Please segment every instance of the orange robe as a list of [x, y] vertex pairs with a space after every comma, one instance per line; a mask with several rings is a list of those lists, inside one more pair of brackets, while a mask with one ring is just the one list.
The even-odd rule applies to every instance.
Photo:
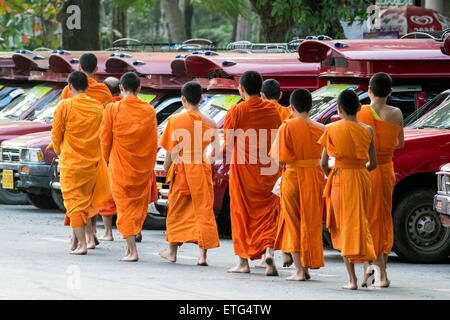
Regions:
[[107, 159], [111, 176], [111, 187], [113, 196], [117, 209], [117, 227], [123, 238], [134, 236], [140, 232], [147, 215], [148, 204], [156, 200], [152, 198], [154, 171], [157, 149], [157, 129], [156, 114], [153, 107], [136, 96], [130, 95], [122, 100], [109, 105], [105, 110], [102, 125], [101, 136], [103, 156]]
[[[261, 171], [270, 167], [268, 155], [271, 147], [271, 134], [274, 138], [281, 123], [280, 114], [272, 102], [265, 101], [258, 97], [253, 97], [232, 107], [227, 113], [224, 124], [225, 136], [225, 146], [232, 155], [229, 177], [230, 211], [233, 244], [235, 254], [242, 258], [259, 259], [268, 247], [273, 247], [275, 243], [278, 216], [280, 205], [279, 197], [272, 193], [273, 188], [281, 172], [269, 175]], [[244, 138], [238, 136], [240, 130], [248, 137], [245, 144], [238, 142]], [[261, 132], [266, 132], [266, 139], [260, 136]], [[267, 161], [261, 157], [267, 157]]]
[[289, 108], [283, 106], [277, 102], [274, 102], [274, 104], [278, 110], [280, 114], [281, 121], [283, 122], [286, 120], [293, 119], [293, 117], [291, 113]]
[[[114, 200], [110, 200], [106, 202], [100, 210], [100, 212], [99, 212], [101, 216], [112, 216], [117, 214], [117, 209]], [[114, 96], [112, 99], [112, 103], [116, 102], [121, 101], [123, 97], [121, 96]]]
[[371, 185], [370, 176], [366, 166], [372, 137], [368, 129], [355, 122], [343, 120], [327, 125], [326, 131], [318, 142], [326, 148], [329, 156], [335, 158], [335, 166], [330, 171], [324, 193], [327, 209], [327, 227], [330, 231], [334, 248], [341, 251], [341, 255], [348, 258], [351, 263], [358, 263], [366, 261], [375, 260], [376, 256], [367, 218], [370, 211], [371, 201]]
[[275, 249], [285, 252], [300, 252], [302, 266], [306, 268], [317, 269], [324, 266], [323, 245], [322, 241], [323, 201], [322, 196], [325, 184], [325, 178], [320, 166], [320, 160], [322, 148], [317, 142], [323, 133], [322, 129], [315, 125], [296, 118], [285, 122], [280, 128], [277, 138], [272, 146], [270, 156], [279, 162], [286, 164], [282, 177], [281, 188], [281, 207]]
[[368, 216], [369, 224], [376, 254], [379, 256], [383, 253], [388, 254], [391, 252], [394, 240], [393, 233], [392, 210], [392, 197], [396, 179], [392, 160], [395, 149], [398, 143], [398, 137], [402, 127], [379, 119], [375, 119], [372, 113], [371, 107], [367, 105], [362, 107], [361, 111], [357, 115], [359, 121], [371, 126], [374, 132], [374, 138], [377, 155], [378, 164], [376, 169], [370, 172], [372, 184], [372, 206]]
[[56, 153], [60, 155], [60, 173], [61, 189], [66, 209], [66, 218], [64, 224], [75, 228], [86, 225], [87, 219], [97, 214], [100, 207], [111, 198], [109, 179], [106, 164], [102, 156], [100, 138], [100, 127], [103, 115], [103, 107], [99, 102], [82, 93], [73, 98], [66, 99], [60, 102], [55, 112], [52, 133], [52, 145]]
[[[203, 159], [203, 154], [214, 137], [206, 138], [205, 132], [212, 129], [197, 112], [189, 111], [175, 115], [169, 117], [167, 126], [160, 140], [160, 145], [171, 154], [180, 151], [179, 156], [180, 163], [174, 163], [168, 178], [170, 182], [169, 199], [169, 204], [166, 222], [166, 239], [170, 244], [195, 243], [202, 249], [209, 249], [219, 247], [219, 237], [213, 208], [214, 196], [211, 165]], [[190, 135], [183, 135], [183, 132]], [[181, 145], [182, 150], [178, 149]]]
[[[88, 77], [88, 83], [89, 85], [85, 93], [90, 97], [98, 101], [105, 107], [110, 103], [111, 103], [113, 98], [109, 89], [106, 84], [97, 82], [94, 78]], [[71, 97], [69, 86], [66, 86], [63, 90], [60, 96], [60, 100], [66, 99]]]

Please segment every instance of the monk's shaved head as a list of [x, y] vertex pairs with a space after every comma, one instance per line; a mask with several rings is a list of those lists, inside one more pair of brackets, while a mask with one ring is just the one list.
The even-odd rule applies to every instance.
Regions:
[[199, 104], [202, 98], [203, 90], [201, 86], [201, 85], [196, 82], [191, 81], [187, 83], [183, 86], [181, 91], [181, 95], [186, 98], [187, 102], [194, 106]]
[[110, 91], [112, 95], [112, 96], [116, 96], [120, 95], [120, 80], [114, 77], [109, 77], [105, 79], [103, 83], [106, 84]]
[[360, 107], [360, 104], [358, 96], [354, 91], [349, 89], [350, 90], [345, 90], [338, 96], [337, 103], [340, 108], [348, 115], [352, 116], [356, 115]]
[[90, 53], [86, 53], [81, 56], [79, 61], [81, 69], [85, 72], [88, 73], [93, 73], [97, 67], [97, 58], [94, 54]]
[[122, 76], [120, 80], [120, 84], [123, 88], [126, 91], [135, 93], [138, 89], [140, 86], [140, 80], [137, 74], [133, 72], [127, 72]]
[[296, 90], [291, 94], [290, 99], [290, 103], [299, 113], [308, 112], [311, 110], [312, 106], [312, 97], [311, 93], [307, 90], [302, 88]]
[[254, 96], [256, 95], [260, 95], [263, 82], [262, 76], [257, 72], [255, 71], [248, 71], [243, 74], [242, 75], [240, 79], [240, 84], [244, 89], [248, 95]]
[[392, 84], [392, 78], [386, 73], [382, 72], [374, 74], [370, 80], [369, 85], [369, 86], [373, 94], [377, 97], [383, 98], [388, 96], [391, 92]]
[[85, 73], [84, 73], [80, 71], [74, 71], [69, 75], [68, 82], [76, 91], [83, 92], [88, 88], [88, 78]]
[[269, 79], [265, 81], [264, 81], [261, 92], [265, 95], [267, 99], [272, 100], [278, 100], [280, 97], [281, 93], [281, 89], [280, 85], [278, 81], [274, 79]]

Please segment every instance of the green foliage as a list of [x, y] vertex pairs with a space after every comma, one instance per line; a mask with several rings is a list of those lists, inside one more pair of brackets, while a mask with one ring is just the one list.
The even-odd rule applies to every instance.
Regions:
[[62, 6], [62, 1], [58, 0], [7, 0], [9, 1], [0, 0], [0, 36], [5, 39], [4, 49], [8, 50], [17, 49], [34, 49], [38, 47], [59, 48], [61, 41], [61, 36], [58, 32], [59, 23], [56, 18], [58, 11]]

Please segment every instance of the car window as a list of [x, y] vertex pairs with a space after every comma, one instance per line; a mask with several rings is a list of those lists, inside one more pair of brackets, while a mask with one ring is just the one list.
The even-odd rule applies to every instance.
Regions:
[[20, 97], [0, 111], [0, 118], [6, 118], [14, 120], [18, 120], [22, 114], [26, 111], [49, 92], [52, 90], [52, 87], [40, 86], [39, 87], [35, 87], [30, 90], [26, 93], [21, 95]]
[[357, 89], [358, 86], [354, 85], [328, 85], [317, 90], [312, 93], [313, 107], [310, 113], [310, 117], [313, 118], [321, 114], [334, 104], [336, 101], [338, 96], [342, 91], [350, 89], [353, 90]]
[[406, 118], [411, 115], [415, 110], [416, 112], [416, 93], [414, 92], [395, 92], [388, 98], [387, 103], [388, 105], [399, 108], [402, 112], [403, 113], [403, 117]]
[[410, 127], [416, 129], [425, 129], [429, 128], [436, 129], [450, 129], [450, 101], [440, 107], [433, 110], [428, 113], [412, 124]]
[[11, 88], [11, 90], [5, 90], [0, 97], [0, 109], [2, 109], [12, 103], [19, 98], [26, 92], [24, 89], [20, 88]]
[[157, 123], [161, 123], [165, 120], [171, 115], [175, 113], [175, 111], [180, 110], [178, 109], [182, 108], [182, 104], [181, 101], [178, 101], [171, 104], [160, 110], [157, 114]]
[[[417, 120], [425, 114], [450, 100], [450, 91], [442, 93], [426, 103], [426, 104], [417, 110], [412, 113], [411, 115], [404, 120], [404, 125], [407, 126], [413, 123], [413, 122]], [[427, 99], [430, 95], [427, 94]]]
[[54, 98], [47, 104], [43, 105], [45, 106], [39, 109], [41, 110], [36, 110], [26, 119], [29, 120], [34, 121], [49, 122], [53, 121], [54, 117], [54, 113], [59, 102], [60, 102], [59, 95]]

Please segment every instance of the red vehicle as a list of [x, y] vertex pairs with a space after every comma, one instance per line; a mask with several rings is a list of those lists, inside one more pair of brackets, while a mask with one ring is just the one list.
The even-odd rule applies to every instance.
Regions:
[[[450, 134], [448, 120], [448, 107], [443, 106], [438, 96], [433, 103], [424, 106], [427, 113], [405, 130], [405, 148], [395, 151], [394, 164], [397, 180], [393, 195], [394, 250], [398, 255], [412, 262], [429, 263], [447, 260], [450, 253], [450, 232], [442, 227], [437, 214], [433, 209], [433, 198], [437, 187], [435, 175], [440, 166], [450, 161]], [[450, 88], [450, 79], [447, 74], [450, 69], [450, 56], [444, 54], [441, 50], [443, 42], [434, 40], [423, 39], [419, 40], [395, 40], [330, 42], [306, 41], [299, 46], [300, 61], [321, 62], [323, 70], [321, 76], [329, 80], [332, 84], [345, 86], [341, 90], [350, 88], [358, 92], [362, 103], [368, 103], [364, 91], [370, 76], [379, 71], [389, 72], [394, 80], [394, 86], [406, 86], [405, 97], [409, 96], [411, 102], [400, 99], [396, 91], [387, 103], [400, 107], [405, 116], [419, 114], [426, 100], [440, 91]], [[336, 113], [335, 100], [329, 99], [325, 106], [320, 104], [312, 111], [316, 119], [328, 123]], [[440, 97], [445, 100], [447, 96], [444, 92]]]

